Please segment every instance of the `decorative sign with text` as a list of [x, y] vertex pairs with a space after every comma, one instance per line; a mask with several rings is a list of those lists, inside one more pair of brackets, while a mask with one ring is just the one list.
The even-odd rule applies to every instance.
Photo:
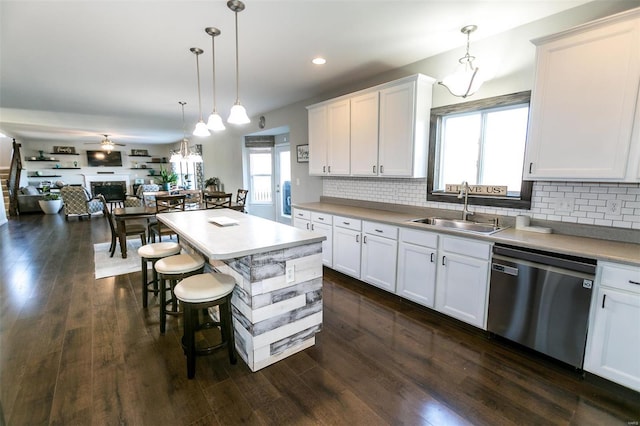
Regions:
[[[469, 195], [494, 196], [507, 196], [507, 186], [489, 185], [469, 185]], [[445, 184], [445, 192], [450, 193], [459, 193], [463, 189], [461, 184]]]

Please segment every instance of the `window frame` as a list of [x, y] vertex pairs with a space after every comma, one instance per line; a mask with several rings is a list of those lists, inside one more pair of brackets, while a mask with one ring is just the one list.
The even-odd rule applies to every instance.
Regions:
[[[509, 106], [526, 103], [530, 105], [531, 91], [520, 92], [473, 101], [439, 107], [431, 109], [430, 122], [428, 160], [427, 191], [426, 197], [427, 201], [431, 201], [458, 204], [463, 204], [463, 200], [457, 198], [457, 194], [447, 194], [433, 191], [436, 156], [436, 147], [439, 141], [439, 133], [443, 117], [452, 114], [469, 113], [492, 108]], [[533, 182], [522, 179], [520, 197], [503, 197], [472, 195], [468, 195], [468, 204], [473, 205], [522, 209], [530, 210]]]

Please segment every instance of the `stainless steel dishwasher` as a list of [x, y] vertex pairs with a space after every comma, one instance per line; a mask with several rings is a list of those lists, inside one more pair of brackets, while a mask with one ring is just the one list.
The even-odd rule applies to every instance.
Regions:
[[565, 256], [543, 251], [496, 244], [493, 249], [488, 314], [488, 331], [533, 349], [582, 370], [585, 349], [590, 303], [596, 264], [595, 260], [571, 256]]

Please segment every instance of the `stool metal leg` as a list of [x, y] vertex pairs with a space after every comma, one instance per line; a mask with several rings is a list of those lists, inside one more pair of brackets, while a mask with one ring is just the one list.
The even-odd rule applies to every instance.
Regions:
[[184, 317], [184, 325], [183, 344], [185, 345], [185, 349], [187, 360], [187, 373], [188, 379], [193, 379], [195, 375], [196, 349], [195, 346], [195, 325], [196, 319], [194, 313], [197, 314], [197, 310], [191, 309], [191, 305], [187, 303], [183, 303]]
[[232, 320], [231, 305], [231, 296], [228, 296], [226, 301], [220, 305], [219, 304], [221, 321], [223, 325], [221, 328], [223, 339], [226, 343], [228, 348], [229, 359], [231, 364], [236, 364], [237, 362], [235, 351], [235, 343]]
[[143, 257], [141, 259], [142, 281], [142, 300], [143, 308], [146, 308], [148, 304], [148, 278], [147, 259]]

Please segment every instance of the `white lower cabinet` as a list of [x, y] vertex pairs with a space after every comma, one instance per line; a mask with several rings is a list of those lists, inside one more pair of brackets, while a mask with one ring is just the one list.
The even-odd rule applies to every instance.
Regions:
[[640, 392], [640, 267], [607, 263], [598, 265], [596, 281], [597, 295], [592, 306], [592, 315], [585, 357], [585, 370]]
[[482, 329], [486, 329], [486, 313], [489, 272], [489, 262], [492, 244], [475, 240], [446, 236], [441, 236], [439, 249], [435, 307], [438, 311]]
[[430, 308], [434, 308], [434, 303], [436, 280], [437, 252], [438, 235], [430, 232], [401, 228], [400, 231], [398, 251], [397, 284], [396, 293], [400, 296]]
[[333, 267], [333, 234], [332, 221], [333, 217], [330, 215], [313, 212], [311, 214], [311, 230], [317, 233], [324, 235], [327, 239], [322, 242], [322, 251], [323, 249], [322, 258], [323, 264], [328, 267]]
[[363, 222], [363, 230], [361, 272], [361, 279], [366, 282], [391, 292], [395, 292], [396, 286], [397, 248], [398, 227], [372, 222]]
[[323, 214], [295, 208], [293, 216], [293, 226], [300, 229], [311, 231], [324, 235], [326, 238], [322, 243], [322, 258], [324, 266], [332, 267], [333, 263], [333, 240], [332, 219], [332, 215]]
[[360, 279], [361, 257], [361, 220], [339, 216], [333, 216], [333, 269], [351, 276]]

